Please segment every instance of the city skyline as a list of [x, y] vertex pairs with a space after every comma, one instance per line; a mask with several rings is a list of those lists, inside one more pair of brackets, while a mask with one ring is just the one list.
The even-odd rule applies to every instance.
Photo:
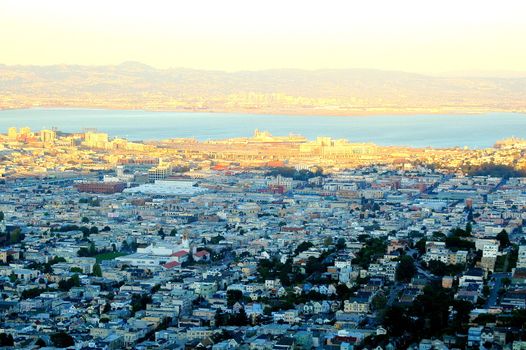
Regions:
[[318, 0], [90, 0], [0, 0], [0, 291], [0, 349], [141, 350], [526, 350], [526, 39], [526, 1]]

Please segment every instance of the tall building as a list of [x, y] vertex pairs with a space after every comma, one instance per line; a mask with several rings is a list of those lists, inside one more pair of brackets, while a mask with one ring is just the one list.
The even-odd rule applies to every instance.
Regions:
[[22, 127], [21, 129], [20, 127], [20, 131], [19, 135], [22, 137], [26, 138], [31, 136], [31, 129], [28, 127]]
[[172, 168], [170, 164], [169, 163], [165, 163], [162, 159], [159, 159], [159, 165], [148, 170], [148, 179], [150, 182], [154, 182], [157, 180], [161, 180], [166, 178], [172, 175]]
[[490, 271], [493, 271], [495, 266], [496, 261], [498, 254], [499, 243], [493, 243], [487, 242], [489, 243], [484, 244], [482, 251], [481, 266], [482, 267]]
[[10, 127], [8, 130], [8, 138], [10, 141], [14, 141], [17, 140], [18, 134], [18, 132], [16, 127]]
[[40, 140], [43, 142], [48, 143], [52, 143], [54, 142], [56, 137], [56, 133], [52, 130], [41, 130], [40, 133]]
[[104, 133], [98, 133], [89, 131], [85, 133], [84, 145], [88, 147], [97, 148], [105, 148], [108, 146], [109, 138], [108, 134]]

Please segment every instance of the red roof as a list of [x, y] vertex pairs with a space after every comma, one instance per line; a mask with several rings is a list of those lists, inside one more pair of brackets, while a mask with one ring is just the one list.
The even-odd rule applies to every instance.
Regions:
[[180, 257], [184, 256], [188, 254], [189, 253], [183, 250], [176, 252], [170, 255], [176, 257]]
[[176, 261], [172, 261], [170, 262], [169, 262], [163, 265], [163, 267], [167, 269], [172, 269], [170, 268], [176, 267], [180, 265], [182, 265]]
[[204, 255], [209, 255], [210, 253], [208, 251], [204, 250], [200, 251], [199, 251], [194, 254], [194, 256], [201, 257], [206, 256]]

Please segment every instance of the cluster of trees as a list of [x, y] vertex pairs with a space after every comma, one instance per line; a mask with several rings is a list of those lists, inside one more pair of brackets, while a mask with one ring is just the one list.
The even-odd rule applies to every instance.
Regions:
[[71, 288], [80, 286], [80, 280], [78, 274], [77, 274], [72, 275], [69, 279], [63, 280], [61, 280], [58, 284], [59, 289], [63, 291], [69, 291]]
[[290, 259], [284, 264], [280, 262], [276, 257], [271, 259], [261, 259], [258, 266], [257, 270], [261, 281], [269, 279], [279, 278], [283, 286], [290, 286], [293, 282], [302, 279], [299, 273], [293, 271], [292, 266], [292, 262]]
[[228, 307], [232, 307], [236, 302], [242, 302], [243, 300], [243, 293], [239, 290], [228, 290], [227, 293], [227, 305]]
[[14, 345], [14, 340], [12, 334], [0, 333], [0, 347], [13, 347]]
[[132, 297], [131, 303], [132, 311], [131, 309], [132, 314], [134, 314], [138, 311], [146, 309], [146, 305], [152, 302], [152, 299], [150, 295], [146, 294], [133, 294]]
[[277, 167], [279, 168], [274, 168], [265, 174], [267, 176], [275, 176], [280, 175], [284, 177], [292, 178], [299, 181], [306, 181], [314, 177], [323, 176], [323, 169], [317, 167], [314, 171], [302, 169], [303, 170], [297, 170], [292, 167]]
[[468, 222], [465, 229], [458, 228], [452, 229], [450, 233], [445, 239], [446, 247], [452, 251], [463, 250], [470, 250], [475, 248], [475, 243], [466, 239], [471, 237], [471, 224]]
[[53, 345], [58, 348], [65, 348], [76, 345], [75, 344], [75, 342], [72, 336], [64, 332], [59, 332], [51, 334], [50, 339]]
[[224, 313], [220, 308], [216, 312], [214, 321], [216, 327], [225, 326], [246, 326], [250, 324], [249, 320], [243, 307], [237, 313], [235, 312], [231, 314]]
[[405, 255], [400, 258], [399, 263], [396, 270], [396, 280], [398, 281], [407, 283], [411, 281], [411, 280], [417, 272], [414, 260], [411, 256]]
[[4, 236], [4, 238], [0, 240], [0, 246], [2, 246], [19, 243], [24, 240], [25, 236], [18, 227], [14, 229], [0, 234]]
[[308, 277], [314, 284], [316, 276], [326, 271], [327, 266], [330, 264], [326, 259], [335, 250], [329, 250], [321, 254], [319, 258], [311, 257], [308, 258], [304, 267], [302, 268], [293, 265], [292, 260], [288, 259], [285, 263], [282, 263], [275, 257], [271, 259], [261, 259], [257, 269], [261, 281], [278, 278], [283, 286], [286, 287], [296, 285], [304, 282]]
[[305, 251], [306, 251], [312, 247], [313, 247], [313, 243], [312, 243], [308, 241], [304, 241], [298, 245], [294, 251], [295, 255], [297, 255]]
[[355, 259], [353, 259], [353, 264], [357, 264], [366, 270], [368, 268], [373, 259], [383, 255], [385, 253], [387, 246], [385, 239], [364, 237], [358, 237], [364, 245], [358, 252]]
[[212, 237], [209, 242], [209, 243], [214, 245], [217, 244], [222, 241], [226, 239], [223, 236], [219, 235], [216, 236]]
[[[166, 234], [163, 228], [162, 227], [158, 230], [158, 234], [164, 241], [164, 239], [166, 236]], [[176, 236], [177, 232], [177, 231], [175, 228], [171, 230], [169, 234], [171, 236]]]
[[507, 179], [511, 177], [526, 177], [526, 171], [515, 169], [514, 167], [506, 165], [490, 163], [480, 165], [476, 166], [470, 165], [464, 167], [463, 171], [470, 176], [486, 176], [501, 177]]
[[98, 207], [100, 206], [100, 199], [96, 197], [93, 197], [89, 198], [81, 198], [79, 199], [79, 203], [88, 204], [89, 206]]
[[[411, 306], [405, 307], [396, 306], [388, 307], [383, 315], [383, 325], [388, 331], [389, 337], [399, 337], [404, 340], [405, 346], [400, 345], [400, 348], [404, 347], [413, 342], [421, 339], [439, 336], [448, 331], [454, 332], [468, 329], [469, 314], [474, 307], [470, 302], [454, 299], [453, 291], [445, 289], [438, 284], [425, 287], [422, 294], [417, 297]], [[453, 319], [449, 320], [450, 308], [455, 311]]]
[[38, 297], [38, 296], [46, 291], [46, 289], [44, 288], [40, 288], [36, 287], [38, 288], [25, 289], [27, 290], [22, 291], [21, 295], [21, 299], [30, 299]]
[[462, 264], [446, 264], [441, 261], [436, 260], [432, 260], [427, 263], [425, 262], [421, 263], [423, 267], [428, 269], [434, 275], [442, 277], [447, 275], [452, 276], [460, 274], [461, 272], [465, 270], [465, 266]]
[[[84, 237], [88, 237], [91, 234], [95, 234], [99, 233], [99, 229], [95, 226], [89, 227], [85, 226], [71, 225], [65, 225], [58, 228], [53, 228], [52, 227], [51, 232], [63, 232], [80, 231], [82, 232]], [[110, 231], [110, 229], [107, 225], [106, 227], [104, 227], [102, 231]]]
[[37, 263], [34, 262], [29, 265], [29, 268], [38, 270], [42, 272], [43, 273], [51, 273], [53, 272], [52, 267], [52, 265], [62, 262], [66, 262], [66, 260], [62, 257], [53, 257], [53, 258], [48, 261], [48, 262], [43, 264]]

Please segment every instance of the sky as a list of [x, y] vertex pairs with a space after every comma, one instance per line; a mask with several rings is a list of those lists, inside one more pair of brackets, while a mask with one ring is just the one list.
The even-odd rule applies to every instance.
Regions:
[[138, 61], [158, 68], [179, 67], [234, 71], [285, 68], [316, 69], [369, 68], [434, 74], [469, 71], [511, 71], [526, 72], [526, 0], [503, 0], [499, 1], [473, 0], [315, 0], [146, 0], [142, 1], [126, 0], [0, 0], [0, 64], [71, 64], [94, 65], [117, 64], [127, 61]]

